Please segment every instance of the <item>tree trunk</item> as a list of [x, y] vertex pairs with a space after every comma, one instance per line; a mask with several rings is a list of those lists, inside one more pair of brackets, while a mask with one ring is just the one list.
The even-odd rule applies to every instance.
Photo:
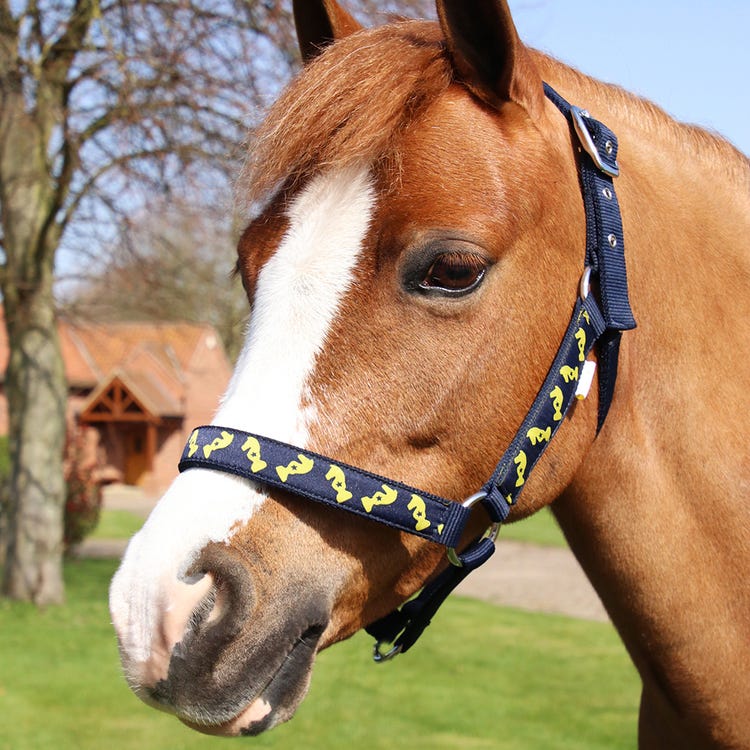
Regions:
[[56, 325], [52, 289], [55, 250], [61, 235], [54, 219], [59, 203], [47, 160], [47, 146], [57, 118], [49, 96], [34, 109], [27, 109], [16, 57], [13, 20], [0, 12], [0, 217], [2, 221], [2, 249], [5, 257], [1, 281], [10, 352], [4, 387], [8, 401], [10, 472], [8, 495], [5, 562], [2, 585], [3, 595], [44, 605], [63, 601], [62, 563], [63, 506], [65, 495], [63, 460], [67, 388]]
[[62, 572], [62, 538], [65, 485], [63, 477], [63, 456], [66, 422], [65, 415], [67, 390], [50, 287], [15, 305], [5, 300], [10, 353], [5, 382], [9, 413], [9, 445], [11, 464], [6, 560], [2, 590], [7, 597], [32, 601], [40, 605], [59, 603], [64, 599]]

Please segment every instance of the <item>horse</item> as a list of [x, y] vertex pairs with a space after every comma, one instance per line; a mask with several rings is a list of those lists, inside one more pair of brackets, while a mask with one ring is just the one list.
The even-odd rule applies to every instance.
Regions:
[[[602, 84], [522, 44], [505, 0], [437, 0], [438, 22], [402, 20], [367, 30], [333, 0], [304, 0], [294, 10], [304, 69], [273, 105], [253, 141], [240, 190], [248, 214], [236, 264], [252, 309], [245, 345], [213, 424], [192, 433], [181, 472], [130, 544], [111, 585], [110, 607], [127, 682], [141, 699], [203, 732], [226, 735], [257, 734], [290, 718], [305, 695], [316, 653], [383, 618], [469, 558], [464, 551], [487, 545], [501, 520], [518, 520], [550, 505], [574, 553], [600, 596], [641, 678], [639, 748], [745, 748], [750, 746], [750, 682], [741, 665], [750, 663], [750, 589], [741, 582], [750, 568], [750, 458], [742, 437], [750, 355], [750, 166], [747, 158], [719, 137], [675, 122], [657, 107], [611, 85]], [[578, 367], [575, 348], [595, 303], [607, 306], [607, 274], [628, 279], [624, 298], [633, 314], [580, 356], [593, 384], [575, 397], [563, 392]], [[527, 425], [544, 453], [509, 461], [508, 507], [489, 490], [476, 494], [523, 426]], [[591, 201], [615, 202], [622, 229], [603, 234], [616, 274], [583, 259], [591, 242]], [[286, 488], [321, 460], [332, 495], [323, 504]], [[565, 381], [542, 393], [563, 341], [573, 353]], [[242, 471], [195, 464], [230, 451], [248, 464]], [[541, 397], [555, 435], [527, 417]], [[603, 180], [593, 195], [582, 191], [584, 167]], [[588, 122], [602, 123], [617, 137], [593, 142]], [[397, 482], [413, 490], [393, 522]], [[380, 491], [355, 493], [345, 467]], [[439, 537], [452, 523], [451, 564]]]

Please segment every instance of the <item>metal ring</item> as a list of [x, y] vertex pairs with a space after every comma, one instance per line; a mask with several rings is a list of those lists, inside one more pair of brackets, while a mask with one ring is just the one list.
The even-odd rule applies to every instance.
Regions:
[[588, 296], [590, 289], [590, 282], [592, 270], [591, 266], [586, 266], [580, 281], [579, 288], [579, 295], [582, 300], [586, 300]]
[[403, 647], [401, 644], [393, 646], [388, 652], [384, 653], [380, 650], [384, 642], [382, 641], [377, 641], [374, 646], [373, 653], [373, 660], [377, 663], [382, 663], [391, 660], [401, 652]]
[[[490, 539], [494, 542], [496, 540], [500, 530], [501, 522], [493, 522], [486, 530], [480, 539]], [[480, 501], [487, 497], [486, 491], [479, 491], [468, 498], [462, 503], [463, 507], [470, 508]], [[446, 552], [449, 562], [456, 567], [464, 567], [455, 548], [449, 547]]]

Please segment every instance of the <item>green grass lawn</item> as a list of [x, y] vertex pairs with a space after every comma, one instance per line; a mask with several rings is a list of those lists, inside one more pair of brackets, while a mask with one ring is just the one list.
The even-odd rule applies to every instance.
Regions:
[[502, 528], [500, 534], [500, 543], [505, 539], [525, 542], [545, 546], [566, 547], [567, 543], [554, 517], [548, 508], [544, 508], [535, 514], [517, 522], [505, 524]]
[[[258, 739], [235, 740], [236, 745], [281, 749], [444, 750], [634, 749], [639, 682], [611, 626], [559, 617], [523, 613], [467, 599], [450, 598], [415, 649], [391, 663], [377, 667], [370, 660], [371, 640], [362, 634], [320, 655], [310, 693], [294, 720]], [[107, 611], [107, 587], [117, 562], [86, 560], [67, 563], [68, 605], [39, 612], [30, 606], [0, 601], [0, 750], [131, 750], [229, 747], [226, 740], [204, 737], [183, 727], [177, 720], [148, 708], [131, 695], [120, 674], [116, 646]]]
[[121, 510], [103, 509], [100, 516], [99, 523], [89, 538], [108, 539], [128, 539], [140, 529], [144, 522], [144, 518], [132, 512]]

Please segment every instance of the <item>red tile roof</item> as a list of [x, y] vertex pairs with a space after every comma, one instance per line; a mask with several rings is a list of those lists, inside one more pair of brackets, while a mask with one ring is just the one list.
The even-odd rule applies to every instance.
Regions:
[[[177, 416], [182, 414], [186, 379], [191, 360], [199, 343], [204, 337], [216, 335], [211, 326], [187, 323], [96, 323], [61, 320], [58, 325], [66, 376], [70, 387], [94, 390], [92, 397], [110, 383], [115, 376], [119, 377], [152, 414], [162, 416]], [[4, 322], [0, 316], [0, 378], [4, 378], [8, 357], [8, 342]]]

